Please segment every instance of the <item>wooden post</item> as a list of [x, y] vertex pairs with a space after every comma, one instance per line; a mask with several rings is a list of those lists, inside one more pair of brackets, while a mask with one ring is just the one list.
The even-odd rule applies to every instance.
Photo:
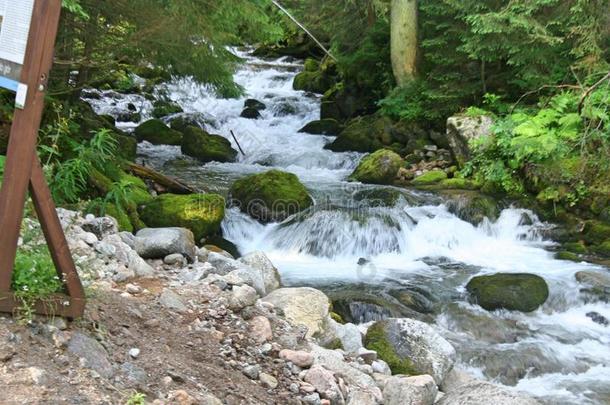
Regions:
[[55, 308], [47, 309], [40, 302], [35, 309], [40, 312], [53, 312], [53, 314], [74, 317], [81, 316], [84, 308], [84, 294], [47, 185], [36, 153], [37, 137], [43, 113], [45, 92], [53, 60], [54, 46], [58, 28], [61, 9], [61, 0], [35, 0], [24, 63], [21, 74], [21, 82], [28, 86], [25, 108], [15, 110], [7, 152], [4, 177], [0, 194], [0, 312], [14, 309], [15, 300], [10, 290], [12, 275], [28, 186], [32, 193], [32, 197], [55, 264], [59, 275], [65, 280], [67, 289], [73, 300], [59, 295], [51, 300], [56, 302]]

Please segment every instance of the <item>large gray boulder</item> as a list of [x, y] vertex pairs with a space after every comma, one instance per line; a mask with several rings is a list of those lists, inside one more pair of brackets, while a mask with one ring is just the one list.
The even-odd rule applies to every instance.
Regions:
[[197, 251], [193, 233], [189, 229], [183, 228], [147, 228], [139, 231], [136, 235], [134, 242], [135, 251], [143, 258], [148, 259], [162, 259], [169, 255], [179, 253], [187, 257], [189, 261], [193, 262], [195, 260]]
[[410, 377], [398, 376], [390, 377], [385, 381], [383, 393], [385, 405], [430, 405], [434, 404], [438, 391], [437, 387], [433, 378], [428, 375], [421, 375]]
[[448, 118], [447, 123], [447, 140], [453, 155], [458, 165], [463, 166], [469, 160], [471, 155], [470, 142], [481, 137], [490, 135], [493, 123], [492, 117], [482, 115], [476, 116], [456, 115]]
[[452, 345], [435, 331], [432, 327], [425, 323], [411, 319], [401, 318], [391, 318], [374, 323], [368, 330], [365, 340], [365, 346], [369, 349], [378, 351], [379, 357], [388, 363], [395, 374], [428, 374], [432, 376], [437, 384], [441, 384], [447, 374], [453, 367], [456, 357], [456, 352]]
[[326, 329], [329, 318], [330, 301], [326, 295], [320, 291], [309, 287], [304, 287], [300, 288], [281, 288], [274, 291], [261, 300], [273, 304], [275, 308], [281, 311], [288, 322], [295, 326], [302, 325], [308, 327], [307, 337], [312, 337], [321, 333]]
[[435, 404], [442, 405], [487, 405], [491, 404], [496, 405], [540, 405], [541, 403], [535, 399], [519, 393], [510, 391], [490, 383], [476, 380], [476, 381], [461, 385], [453, 390], [446, 392], [446, 395]]

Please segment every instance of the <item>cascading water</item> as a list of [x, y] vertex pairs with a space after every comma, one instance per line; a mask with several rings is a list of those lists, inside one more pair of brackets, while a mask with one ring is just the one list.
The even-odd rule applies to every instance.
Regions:
[[[182, 156], [178, 147], [141, 144], [138, 152], [147, 164], [216, 192], [225, 193], [232, 181], [246, 174], [264, 171], [274, 167], [297, 174], [316, 199], [316, 207], [278, 224], [263, 225], [234, 209], [228, 210], [223, 226], [224, 236], [236, 244], [243, 253], [262, 249], [278, 267], [286, 285], [314, 285], [342, 297], [387, 297], [390, 301], [406, 291], [415, 302], [410, 314], [435, 323], [439, 329], [456, 347], [462, 367], [481, 377], [527, 392], [550, 404], [610, 403], [610, 327], [593, 322], [586, 314], [592, 311], [610, 319], [610, 304], [598, 301], [586, 302], [580, 294], [574, 275], [579, 271], [608, 272], [604, 267], [556, 260], [547, 249], [553, 243], [542, 239], [538, 231], [545, 226], [530, 211], [507, 208], [495, 222], [484, 221], [477, 227], [454, 216], [439, 196], [410, 190], [398, 190], [402, 195], [393, 207], [355, 198], [361, 192], [381, 188], [348, 183], [344, 181], [362, 156], [357, 153], [334, 153], [322, 148], [333, 138], [297, 132], [306, 123], [319, 118], [319, 97], [292, 90], [292, 79], [302, 65], [288, 59], [265, 61], [237, 52], [248, 62], [235, 76], [236, 82], [244, 87], [249, 98], [256, 98], [267, 105], [260, 120], [240, 118], [245, 99], [221, 99], [206, 88], [186, 79], [166, 84], [165, 91], [189, 113], [199, 114], [211, 132], [220, 134], [231, 140], [230, 131], [234, 131], [245, 153], [237, 163], [211, 163], [203, 166], [190, 158]], [[550, 297], [541, 309], [529, 314], [504, 311], [488, 312], [465, 300], [464, 286], [473, 275], [498, 272], [531, 272], [545, 278], [550, 288]], [[146, 120], [150, 105], [142, 98], [103, 93], [99, 100], [90, 100], [98, 113], [116, 114], [129, 102], [140, 102]], [[389, 309], [353, 298], [348, 306], [357, 321], [404, 314], [405, 307]], [[133, 124], [123, 124], [128, 130]]]

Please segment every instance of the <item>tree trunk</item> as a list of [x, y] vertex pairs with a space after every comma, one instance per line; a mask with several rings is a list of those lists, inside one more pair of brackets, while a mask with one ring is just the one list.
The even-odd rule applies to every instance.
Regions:
[[416, 71], [418, 47], [418, 5], [417, 0], [392, 0], [391, 13], [391, 57], [393, 70], [396, 81], [399, 86], [403, 86], [416, 77]]

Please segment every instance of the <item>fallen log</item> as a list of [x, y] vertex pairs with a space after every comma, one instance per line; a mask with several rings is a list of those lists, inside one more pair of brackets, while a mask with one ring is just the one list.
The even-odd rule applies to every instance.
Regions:
[[127, 169], [135, 176], [145, 180], [149, 180], [160, 186], [168, 192], [178, 194], [192, 194], [201, 192], [191, 186], [175, 178], [166, 176], [158, 172], [151, 168], [131, 162], [127, 163]]

